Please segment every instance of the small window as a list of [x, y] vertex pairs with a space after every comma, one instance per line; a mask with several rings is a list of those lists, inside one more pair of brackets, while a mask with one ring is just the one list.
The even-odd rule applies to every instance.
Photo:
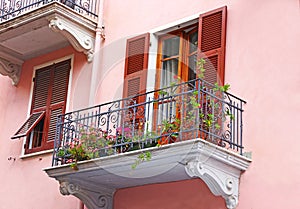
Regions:
[[55, 131], [56, 126], [57, 116], [65, 112], [66, 101], [71, 60], [61, 62], [36, 70], [34, 81], [34, 87], [31, 108], [31, 114], [25, 122], [12, 138], [13, 139], [22, 137], [26, 137], [25, 150], [25, 154], [36, 152], [53, 148], [56, 130]]

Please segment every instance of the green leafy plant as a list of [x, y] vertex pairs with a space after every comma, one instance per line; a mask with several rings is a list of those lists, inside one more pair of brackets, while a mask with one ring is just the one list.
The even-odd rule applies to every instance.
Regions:
[[161, 132], [161, 136], [159, 140], [158, 141], [158, 145], [160, 146], [166, 144], [175, 142], [178, 136], [178, 132], [180, 131], [180, 126], [181, 122], [180, 119], [176, 118], [175, 117], [174, 121], [164, 120], [162, 121], [162, 125], [160, 126]]
[[145, 161], [150, 161], [152, 157], [152, 153], [149, 151], [145, 151], [147, 152], [142, 152], [141, 155], [140, 153], [132, 166], [131, 165], [132, 169], [136, 169], [137, 166], [141, 163]]

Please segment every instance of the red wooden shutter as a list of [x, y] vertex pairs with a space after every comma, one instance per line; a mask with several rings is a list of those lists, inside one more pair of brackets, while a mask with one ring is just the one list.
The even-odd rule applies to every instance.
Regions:
[[39, 111], [41, 112], [32, 113], [30, 116], [21, 127], [15, 134], [15, 135], [11, 137], [11, 139], [15, 139], [18, 138], [23, 137], [29, 134], [32, 130], [41, 120], [45, 115], [45, 111]]
[[32, 112], [36, 112], [39, 111], [40, 108], [45, 109], [47, 105], [47, 100], [49, 92], [51, 75], [51, 70], [50, 66], [37, 70], [36, 72], [34, 80], [34, 85], [33, 98], [31, 110]]
[[[125, 67], [124, 77], [123, 96], [124, 98], [138, 94], [145, 93], [146, 91], [147, 70], [148, 64], [149, 39], [149, 33], [147, 33], [127, 40], [126, 54]], [[136, 98], [138, 104], [145, 101], [145, 97]]]
[[[31, 110], [31, 115], [12, 138], [12, 139], [27, 136], [27, 139], [25, 149], [26, 154], [39, 151], [53, 148], [53, 144], [55, 136], [56, 131], [56, 127], [57, 115], [65, 113], [66, 100], [67, 94], [71, 60], [68, 60], [42, 68], [37, 70], [34, 80], [34, 87]], [[29, 145], [30, 139], [29, 138], [30, 133], [39, 123], [41, 128], [42, 134], [42, 138], [41, 142], [30, 142], [32, 143], [36, 143], [31, 149]]]
[[70, 69], [71, 68], [70, 64], [70, 60], [66, 60], [66, 61], [61, 62], [54, 65], [51, 74], [51, 92], [49, 95], [48, 102], [50, 103], [49, 106], [47, 113], [47, 123], [45, 131], [46, 135], [44, 139], [44, 144], [43, 148], [46, 149], [50, 149], [53, 147], [53, 143], [55, 138], [56, 128], [57, 116], [61, 114], [65, 113], [66, 100], [67, 96], [68, 85]]
[[[143, 34], [133, 38], [127, 40], [126, 54], [125, 65], [124, 77], [123, 94], [123, 98], [134, 96], [140, 94], [142, 94], [146, 92], [147, 73], [148, 63], [149, 39], [149, 33]], [[126, 123], [133, 125], [137, 129], [143, 129], [144, 113], [144, 107], [145, 106], [141, 105], [134, 108], [130, 108], [126, 114], [124, 120], [125, 118]], [[143, 96], [133, 97], [132, 100], [126, 101], [123, 105], [125, 106], [142, 103], [146, 101], [146, 97], [144, 94]]]
[[198, 54], [198, 58], [203, 58], [207, 61], [204, 66], [205, 70], [204, 77], [205, 80], [213, 84], [215, 83], [224, 84], [225, 53], [226, 33], [226, 28], [227, 6], [220, 8], [200, 15], [199, 22], [198, 48], [199, 52]]

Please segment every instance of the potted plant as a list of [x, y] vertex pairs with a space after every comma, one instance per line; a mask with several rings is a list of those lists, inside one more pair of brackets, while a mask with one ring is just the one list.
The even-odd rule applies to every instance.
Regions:
[[179, 134], [180, 128], [180, 124], [181, 124], [180, 120], [176, 118], [175, 120], [171, 122], [167, 120], [163, 120], [162, 122], [161, 129], [161, 136], [159, 140], [158, 141], [158, 145], [162, 145], [166, 144], [173, 143], [177, 140]]
[[57, 153], [58, 159], [64, 163], [70, 163], [70, 167], [76, 170], [78, 169], [77, 164], [80, 161], [87, 160], [99, 157], [110, 155], [114, 153], [113, 147], [116, 142], [116, 137], [108, 134], [104, 131], [98, 128], [91, 127], [88, 129], [81, 128], [79, 132], [79, 137], [75, 138], [71, 141], [66, 143], [65, 145], [60, 147]]

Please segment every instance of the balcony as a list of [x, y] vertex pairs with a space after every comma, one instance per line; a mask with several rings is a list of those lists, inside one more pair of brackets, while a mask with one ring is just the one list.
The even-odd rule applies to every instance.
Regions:
[[94, 42], [97, 24], [99, 2], [95, 0], [24, 0], [0, 0], [0, 74], [8, 76], [12, 79], [14, 85], [18, 84], [22, 63], [27, 60], [32, 58], [64, 47], [71, 44], [76, 50], [85, 53], [88, 61], [92, 61], [94, 49]]
[[175, 84], [165, 88], [119, 100], [61, 115], [58, 119], [56, 136], [52, 167], [45, 169], [48, 175], [60, 182], [60, 192], [64, 195], [73, 195], [82, 200], [89, 209], [98, 208], [112, 208], [112, 202], [114, 191], [118, 189], [156, 183], [170, 182], [195, 178], [201, 178], [208, 186], [213, 194], [222, 196], [225, 200], [228, 209], [234, 208], [238, 205], [239, 184], [241, 173], [247, 169], [252, 160], [245, 156], [242, 137], [243, 121], [243, 109], [244, 101], [227, 92], [200, 79], [196, 79], [188, 82]]

